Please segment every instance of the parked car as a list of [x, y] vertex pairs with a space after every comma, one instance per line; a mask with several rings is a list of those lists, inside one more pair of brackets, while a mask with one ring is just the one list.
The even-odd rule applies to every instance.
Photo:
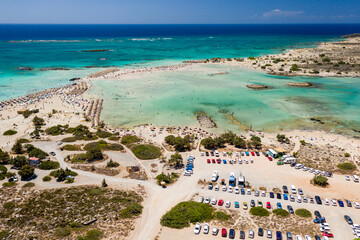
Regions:
[[320, 205], [322, 204], [322, 201], [320, 197], [319, 196], [315, 196], [316, 203]]
[[333, 199], [331, 199], [331, 203], [333, 206], [337, 206], [337, 204], [335, 200]]
[[245, 195], [245, 191], [242, 187], [241, 190], [241, 195]]
[[349, 225], [352, 225], [353, 223], [352, 219], [347, 215], [344, 215], [344, 218]]
[[261, 238], [264, 234], [264, 232], [262, 228], [259, 228], [258, 231], [258, 236], [261, 236]]
[[345, 175], [345, 177], [346, 181], [350, 181], [351, 179], [349, 175]]
[[253, 230], [251, 228], [249, 231], [248, 237], [252, 239], [254, 238], [254, 234], [255, 235]]
[[239, 202], [237, 201], [236, 200], [234, 204], [235, 208], [239, 208]]
[[255, 207], [255, 201], [253, 200], [250, 201], [250, 206], [253, 207]]
[[288, 193], [288, 189], [286, 185], [283, 185], [282, 189], [283, 187], [283, 192], [286, 193]]
[[295, 201], [295, 199], [294, 195], [291, 194], [290, 197], [290, 201], [293, 202]]
[[247, 195], [251, 195], [251, 190], [249, 189], [247, 189]]
[[279, 193], [275, 194], [277, 195], [277, 199], [281, 199], [281, 194]]
[[324, 199], [324, 204], [327, 205], [329, 205], [330, 204], [328, 199], [324, 198], [323, 201]]
[[214, 189], [213, 188], [213, 183], [209, 183], [208, 188], [210, 190]]
[[316, 235], [315, 236], [315, 240], [321, 240], [320, 236]]
[[248, 207], [246, 202], [243, 202], [243, 209], [246, 210], [248, 209]]
[[271, 230], [267, 230], [266, 234], [267, 236], [267, 238], [271, 239], [272, 237], [272, 231]]
[[241, 230], [240, 233], [240, 239], [245, 239], [245, 232]]
[[208, 223], [204, 223], [203, 229], [203, 233], [206, 234], [210, 233], [209, 232], [209, 230], [210, 228]]
[[350, 201], [346, 199], [345, 200], [345, 201], [347, 205], [347, 207], [352, 207], [352, 205], [351, 201]]
[[339, 200], [338, 199], [338, 204], [340, 207], [344, 207], [344, 205], [343, 201]]
[[259, 195], [259, 191], [257, 190], [256, 189], [254, 194], [257, 198]]
[[201, 203], [205, 200], [204, 199], [203, 197], [199, 197], [198, 202]]
[[294, 210], [293, 210], [292, 206], [288, 205], [287, 206], [288, 210], [290, 214], [294, 214]]
[[204, 203], [209, 204], [210, 202], [210, 197], [206, 197], [204, 201]]
[[230, 201], [226, 201], [225, 206], [227, 207], [225, 208], [230, 208], [231, 204]]
[[284, 200], [288, 200], [288, 195], [287, 194], [283, 194], [283, 198]]
[[278, 202], [277, 205], [277, 209], [282, 209], [282, 206], [280, 202]]
[[263, 207], [262, 203], [259, 199], [257, 203], [258, 205], [258, 207]]
[[234, 190], [235, 194], [239, 194], [240, 191], [238, 187], [235, 187]]
[[212, 235], [217, 236], [217, 235], [219, 231], [220, 230], [216, 227], [215, 226], [212, 230]]
[[298, 193], [301, 195], [303, 195], [303, 191], [300, 187], [298, 190]]
[[359, 209], [360, 207], [359, 203], [357, 202], [353, 202], [354, 207], [357, 209]]
[[199, 234], [201, 230], [201, 224], [198, 222], [197, 222], [194, 229], [194, 234]]
[[212, 206], [213, 205], [216, 205], [217, 201], [214, 197], [211, 201]]
[[291, 232], [287, 232], [286, 234], [287, 240], [292, 240], [293, 239], [292, 236]]
[[224, 203], [224, 202], [221, 198], [218, 202], [218, 206], [222, 206]]
[[331, 237], [331, 238], [335, 236], [331, 233], [329, 232], [323, 232], [322, 235], [327, 237]]
[[270, 198], [274, 198], [274, 193], [272, 192], [268, 193], [270, 194]]
[[276, 240], [282, 240], [282, 233], [280, 231], [276, 231]]
[[222, 234], [221, 232], [222, 237], [227, 237], [227, 230], [224, 228], [222, 228]]
[[230, 229], [229, 233], [229, 237], [230, 239], [234, 239], [235, 237], [235, 230], [234, 229]]

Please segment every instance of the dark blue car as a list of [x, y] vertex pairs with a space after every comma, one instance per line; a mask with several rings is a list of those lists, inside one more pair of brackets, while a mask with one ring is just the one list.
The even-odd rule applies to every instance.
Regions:
[[340, 207], [344, 207], [344, 205], [343, 201], [339, 200], [338, 199], [338, 203]]
[[282, 233], [280, 231], [276, 231], [276, 240], [282, 240]]
[[270, 192], [270, 198], [274, 198], [274, 193], [272, 192]]
[[241, 192], [242, 193], [240, 194], [245, 195], [245, 191], [242, 187]]

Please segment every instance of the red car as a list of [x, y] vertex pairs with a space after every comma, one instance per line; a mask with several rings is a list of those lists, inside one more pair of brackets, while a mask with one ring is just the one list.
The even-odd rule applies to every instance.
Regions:
[[221, 198], [218, 202], [218, 206], [222, 206], [224, 202]]
[[211, 163], [209, 158], [208, 160], [207, 158], [207, 163]]
[[273, 160], [272, 157], [268, 157], [269, 161], [272, 161]]
[[266, 204], [266, 208], [269, 209], [271, 209], [271, 205], [270, 202], [267, 202]]
[[217, 163], [220, 164], [221, 164], [221, 160], [219, 159], [217, 159]]
[[333, 237], [335, 236], [331, 233], [327, 232], [323, 232], [322, 235], [325, 236], [329, 237]]
[[215, 159], [212, 159], [212, 163], [216, 163]]
[[251, 156], [255, 156], [255, 153], [253, 152], [251, 152]]
[[222, 237], [227, 237], [227, 230], [224, 228], [222, 228], [222, 235], [221, 233]]

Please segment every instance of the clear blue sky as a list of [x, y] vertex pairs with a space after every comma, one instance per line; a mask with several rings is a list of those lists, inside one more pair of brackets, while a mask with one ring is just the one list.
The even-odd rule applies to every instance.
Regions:
[[0, 0], [0, 23], [73, 23], [84, 24], [88, 23], [105, 24], [185, 24], [195, 23], [199, 24], [214, 23], [360, 23], [360, 0]]

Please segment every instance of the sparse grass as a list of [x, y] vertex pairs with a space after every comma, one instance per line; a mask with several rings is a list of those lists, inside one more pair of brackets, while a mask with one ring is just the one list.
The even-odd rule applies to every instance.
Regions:
[[354, 172], [352, 171], [356, 170], [356, 166], [353, 164], [349, 162], [345, 162], [347, 163], [341, 163], [337, 165], [338, 168], [344, 171], [349, 172]]
[[16, 185], [16, 183], [14, 182], [6, 182], [1, 185], [4, 187], [12, 187]]
[[81, 146], [77, 145], [75, 145], [67, 144], [63, 146], [62, 149], [62, 150], [71, 151], [81, 151]]
[[71, 232], [68, 228], [64, 227], [66, 228], [61, 228], [56, 231], [55, 234], [56, 237], [61, 237], [59, 238], [65, 237], [71, 234]]
[[68, 137], [64, 138], [60, 141], [65, 142], [73, 142], [77, 141], [77, 138], [75, 137]]
[[24, 183], [23, 188], [30, 188], [35, 186], [35, 183], [31, 182], [29, 182], [25, 184]]
[[121, 139], [121, 143], [127, 146], [134, 143], [140, 142], [142, 140], [139, 137], [130, 135], [125, 135], [127, 136], [123, 136]]
[[100, 230], [94, 229], [89, 231], [88, 231], [85, 236], [81, 237], [78, 237], [78, 240], [99, 240], [103, 238], [104, 234]]
[[285, 217], [289, 216], [289, 212], [283, 209], [274, 209], [273, 212], [274, 214], [281, 217]]

